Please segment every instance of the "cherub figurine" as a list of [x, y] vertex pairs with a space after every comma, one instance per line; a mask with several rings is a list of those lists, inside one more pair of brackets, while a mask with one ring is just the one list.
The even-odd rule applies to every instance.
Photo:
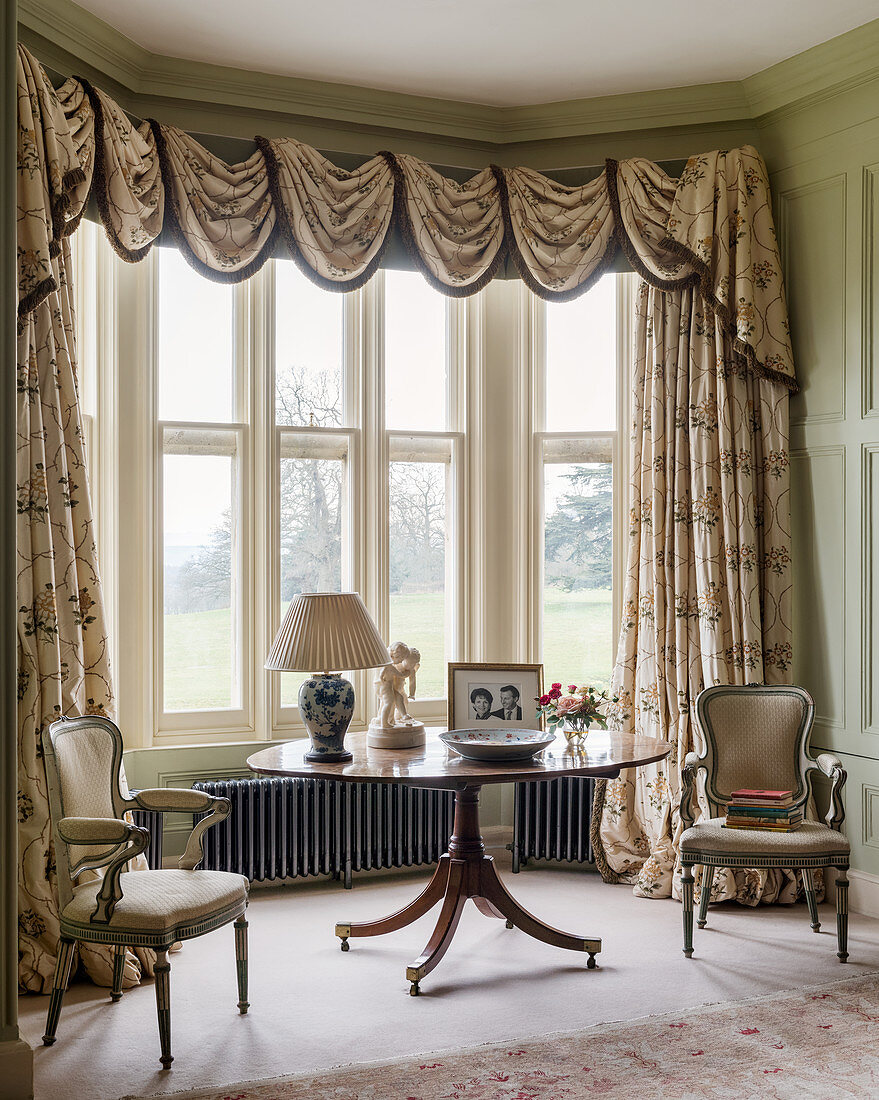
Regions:
[[383, 729], [392, 729], [397, 727], [396, 717], [399, 717], [401, 725], [408, 726], [419, 724], [409, 715], [404, 687], [405, 681], [409, 680], [408, 698], [414, 698], [416, 689], [416, 674], [420, 666], [420, 653], [418, 649], [412, 648], [401, 642], [395, 642], [389, 648], [390, 663], [381, 668], [374, 681], [376, 688], [379, 713], [374, 723], [377, 727]]

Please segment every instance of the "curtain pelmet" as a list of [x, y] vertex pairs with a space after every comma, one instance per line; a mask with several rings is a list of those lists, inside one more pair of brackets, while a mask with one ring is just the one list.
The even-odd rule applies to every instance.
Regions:
[[[75, 225], [70, 203], [80, 212], [89, 189], [94, 192], [107, 235], [118, 254], [132, 263], [143, 258], [166, 224], [187, 260], [205, 277], [227, 282], [242, 281], [257, 272], [280, 240], [306, 275], [323, 288], [343, 292], [362, 285], [377, 270], [392, 224], [396, 223], [419, 271], [435, 289], [454, 297], [475, 294], [495, 276], [508, 255], [532, 292], [549, 301], [565, 301], [584, 293], [607, 268], [620, 245], [646, 281], [666, 291], [699, 284], [707, 306], [721, 319], [733, 342], [732, 355], [750, 372], [796, 390], [778, 250], [773, 228], [765, 166], [752, 147], [691, 156], [679, 181], [648, 160], [609, 161], [599, 177], [580, 186], [565, 186], [528, 167], [487, 167], [460, 183], [409, 154], [384, 152], [352, 171], [340, 169], [314, 149], [291, 138], [255, 139], [255, 152], [238, 164], [226, 164], [190, 134], [155, 121], [133, 124], [107, 93], [73, 77], [56, 94], [37, 61], [19, 46], [20, 115], [37, 119], [28, 129], [35, 137], [25, 159], [47, 169], [32, 176], [34, 195], [19, 195], [19, 204], [48, 222], [45, 246], [29, 252], [31, 291], [36, 291], [58, 238]], [[23, 310], [36, 303], [36, 292], [24, 301]]]

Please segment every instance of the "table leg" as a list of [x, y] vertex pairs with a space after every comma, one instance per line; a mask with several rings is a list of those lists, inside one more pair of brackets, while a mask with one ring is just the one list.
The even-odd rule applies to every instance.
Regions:
[[463, 861], [452, 860], [450, 864], [450, 872], [443, 906], [435, 929], [423, 952], [406, 971], [407, 980], [410, 981], [410, 994], [414, 996], [420, 993], [419, 981], [436, 966], [447, 951], [459, 922], [467, 897], [465, 882], [467, 866]]
[[481, 892], [493, 907], [513, 925], [532, 937], [555, 946], [571, 950], [585, 951], [590, 956], [586, 967], [593, 970], [596, 966], [595, 956], [601, 949], [601, 940], [578, 937], [561, 931], [541, 921], [526, 910], [512, 897], [498, 876], [493, 860], [486, 858], [482, 865], [481, 884]]
[[425, 889], [415, 900], [396, 912], [386, 917], [375, 921], [354, 923], [337, 923], [335, 927], [335, 935], [341, 939], [341, 950], [349, 951], [348, 937], [364, 937], [375, 936], [398, 930], [409, 925], [429, 911], [445, 895], [450, 875], [450, 859], [448, 854], [444, 854], [440, 859], [434, 874]]

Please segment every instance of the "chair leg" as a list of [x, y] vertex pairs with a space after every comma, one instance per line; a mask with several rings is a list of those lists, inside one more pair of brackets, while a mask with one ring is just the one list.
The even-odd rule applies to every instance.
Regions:
[[114, 1002], [121, 1000], [123, 993], [123, 978], [126, 953], [126, 947], [117, 945], [114, 949], [112, 983], [111, 1000]]
[[45, 1033], [42, 1040], [44, 1045], [50, 1046], [56, 1042], [56, 1031], [61, 1011], [64, 994], [68, 984], [75, 944], [74, 940], [61, 937], [58, 944], [58, 951]]
[[814, 875], [812, 869], [801, 869], [802, 880], [809, 912], [811, 929], [816, 933], [820, 932], [820, 925], [817, 906], [814, 882]]
[[707, 922], [707, 913], [715, 872], [714, 867], [703, 864], [701, 868], [701, 890], [699, 910], [697, 921], [698, 926], [700, 929], [704, 928]]
[[837, 894], [837, 913], [838, 957], [841, 962], [846, 962], [848, 958], [847, 944], [848, 928], [848, 890], [849, 884], [847, 876], [847, 868], [837, 868], [838, 875], [836, 884]]
[[693, 866], [689, 864], [682, 864], [681, 885], [682, 893], [684, 953], [687, 958], [693, 957], [693, 921], [694, 899], [694, 885]]
[[167, 958], [167, 950], [156, 950], [157, 959], [154, 967], [158, 1021], [161, 1050], [161, 1062], [166, 1070], [174, 1060], [171, 1051], [170, 974], [170, 964]]
[[234, 926], [238, 994], [239, 998], [238, 1005], [240, 1014], [246, 1014], [249, 1007], [248, 997], [248, 960], [247, 943], [248, 921], [242, 917], [235, 921]]

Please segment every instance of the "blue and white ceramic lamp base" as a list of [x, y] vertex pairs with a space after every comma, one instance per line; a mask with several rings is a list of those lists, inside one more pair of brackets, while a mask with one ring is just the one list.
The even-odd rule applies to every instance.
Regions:
[[304, 681], [299, 690], [298, 700], [301, 716], [312, 742], [312, 748], [305, 755], [306, 761], [343, 762], [352, 760], [352, 754], [344, 746], [344, 738], [353, 715], [355, 698], [353, 685], [339, 674], [314, 674]]

